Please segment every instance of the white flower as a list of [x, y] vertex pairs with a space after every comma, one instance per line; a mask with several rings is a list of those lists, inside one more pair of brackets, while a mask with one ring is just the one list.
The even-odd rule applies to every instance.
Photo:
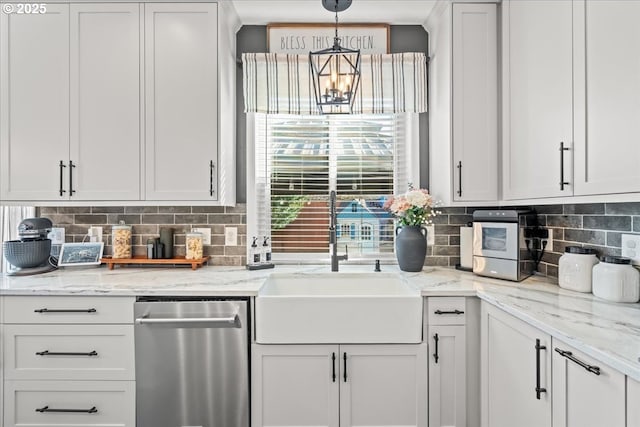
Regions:
[[430, 201], [428, 196], [423, 192], [419, 190], [410, 190], [406, 196], [407, 200], [411, 205], [419, 207], [425, 207], [429, 205]]

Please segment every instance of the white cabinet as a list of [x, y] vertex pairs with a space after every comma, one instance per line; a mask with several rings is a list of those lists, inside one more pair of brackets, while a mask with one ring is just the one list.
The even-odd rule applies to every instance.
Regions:
[[575, 156], [575, 195], [606, 194], [640, 191], [640, 146], [637, 142], [640, 132], [640, 123], [637, 119], [640, 115], [640, 63], [632, 53], [640, 50], [640, 29], [637, 24], [640, 19], [640, 1], [581, 0], [574, 2], [575, 50], [575, 85], [576, 127]]
[[427, 345], [257, 345], [252, 346], [252, 426], [298, 426], [302, 425], [325, 426], [427, 426]]
[[[572, 151], [573, 141], [573, 60], [572, 0], [504, 0], [502, 4], [502, 62], [503, 140], [503, 196], [504, 200], [565, 196], [573, 195]], [[567, 149], [561, 152], [561, 144]]]
[[2, 85], [1, 126], [0, 145], [2, 162], [1, 195], [3, 200], [48, 201], [55, 200], [139, 200], [140, 118], [140, 38], [139, 6], [135, 4], [47, 4], [47, 14], [2, 14]]
[[465, 326], [442, 326], [434, 325], [428, 327], [428, 336], [431, 349], [429, 359], [429, 426], [434, 427], [454, 426], [461, 427], [466, 426], [466, 387]]
[[437, 4], [426, 25], [430, 35], [430, 127], [430, 192], [447, 205], [451, 202], [496, 201], [498, 197], [498, 168], [497, 39], [496, 4], [442, 3]]
[[626, 398], [627, 416], [627, 427], [640, 427], [640, 405], [637, 403], [640, 402], [640, 382], [633, 379], [627, 376], [627, 394]]
[[217, 38], [218, 24], [216, 3], [185, 3], [179, 4], [160, 3], [145, 5], [145, 71], [146, 107], [146, 198], [153, 200], [217, 200], [220, 175], [218, 160], [218, 115]]
[[552, 422], [551, 405], [551, 337], [535, 328], [488, 304], [483, 302], [481, 310], [481, 410], [483, 427], [550, 427]]
[[553, 343], [552, 371], [553, 427], [625, 427], [625, 375], [593, 359], [568, 345], [554, 338]]

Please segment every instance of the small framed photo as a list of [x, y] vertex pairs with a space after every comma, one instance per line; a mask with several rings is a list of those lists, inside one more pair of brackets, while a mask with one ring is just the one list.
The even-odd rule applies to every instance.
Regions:
[[100, 265], [104, 246], [104, 242], [93, 242], [91, 243], [64, 243], [60, 252], [58, 262], [58, 266], [79, 266]]

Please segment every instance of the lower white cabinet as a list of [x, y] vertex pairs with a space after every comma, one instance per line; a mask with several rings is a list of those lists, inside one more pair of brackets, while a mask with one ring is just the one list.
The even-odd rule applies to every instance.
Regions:
[[341, 426], [427, 426], [427, 348], [426, 344], [402, 345], [257, 345], [252, 346], [252, 426]]
[[550, 427], [552, 422], [551, 403], [551, 337], [547, 334], [489, 304], [483, 302], [481, 309], [481, 415], [482, 427]]
[[5, 381], [5, 402], [4, 425], [15, 427], [84, 426], [135, 427], [135, 382], [129, 381]]
[[627, 397], [626, 401], [627, 405], [627, 427], [640, 427], [640, 405], [637, 403], [640, 402], [640, 382], [633, 379], [627, 376]]
[[[553, 347], [552, 370], [553, 427], [625, 427], [625, 375], [597, 361], [566, 344], [553, 338]], [[637, 399], [633, 406], [637, 406]]]

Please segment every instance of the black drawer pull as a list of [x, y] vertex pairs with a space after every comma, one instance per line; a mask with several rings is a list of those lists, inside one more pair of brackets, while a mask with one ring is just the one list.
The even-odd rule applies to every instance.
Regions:
[[98, 412], [97, 408], [94, 405], [92, 408], [88, 409], [58, 409], [50, 408], [47, 406], [41, 408], [37, 408], [35, 411], [37, 412], [44, 413], [48, 412], [53, 413], [86, 413], [93, 414]]
[[541, 374], [540, 370], [541, 366], [540, 359], [540, 350], [546, 350], [546, 346], [540, 344], [540, 339], [536, 339], [536, 346], [535, 344], [536, 354], [536, 399], [539, 400], [541, 399], [541, 393], [545, 393], [547, 392], [546, 388], [542, 388], [540, 382], [541, 384]]
[[582, 367], [586, 370], [596, 375], [601, 375], [600, 367], [594, 365], [590, 365], [576, 358], [571, 351], [562, 350], [556, 347], [554, 350], [562, 356], [572, 361]]
[[457, 309], [449, 311], [443, 311], [439, 309], [434, 311], [434, 314], [439, 315], [453, 314], [458, 315], [464, 314], [464, 311], [457, 310]]
[[38, 352], [34, 353], [39, 356], [85, 356], [89, 357], [98, 356], [98, 354], [95, 350], [90, 352], [85, 353], [81, 352], [49, 352], [48, 350], [44, 350], [46, 351]]
[[53, 309], [44, 308], [40, 309], [37, 309], [33, 312], [40, 313], [91, 313], [95, 313], [98, 311], [94, 308], [86, 309]]

